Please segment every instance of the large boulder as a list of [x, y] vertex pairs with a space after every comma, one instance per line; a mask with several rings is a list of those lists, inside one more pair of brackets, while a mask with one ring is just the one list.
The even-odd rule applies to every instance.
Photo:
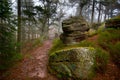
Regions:
[[62, 25], [63, 33], [61, 36], [62, 37], [60, 37], [63, 42], [63, 43], [67, 44], [71, 44], [79, 42], [82, 40], [84, 40], [86, 37], [85, 32], [89, 30], [89, 25], [88, 24], [83, 17], [77, 17], [79, 16], [75, 17], [72, 17], [68, 19], [63, 21]]
[[49, 60], [49, 70], [51, 73], [52, 74], [53, 74], [59, 77], [60, 78], [67, 80], [69, 79], [76, 80], [90, 79], [94, 73], [93, 68], [94, 63], [94, 59], [96, 51], [94, 48], [90, 47], [78, 47], [76, 48], [67, 49], [63, 50], [57, 51], [51, 54]]

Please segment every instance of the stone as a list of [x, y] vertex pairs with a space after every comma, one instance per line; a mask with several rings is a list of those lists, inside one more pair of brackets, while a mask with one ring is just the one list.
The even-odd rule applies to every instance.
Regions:
[[66, 80], [68, 80], [68, 78], [70, 78], [74, 80], [88, 79], [92, 78], [91, 77], [94, 73], [93, 69], [94, 61], [95, 54], [96, 50], [94, 48], [90, 47], [78, 47], [76, 48], [72, 48], [63, 50], [57, 51], [51, 54], [49, 60], [49, 71], [53, 74], [61, 78], [66, 78]]
[[87, 35], [84, 33], [89, 30], [89, 25], [88, 24], [83, 17], [77, 17], [79, 16], [75, 17], [71, 17], [70, 19], [64, 20], [62, 24], [63, 34], [61, 34], [60, 38], [63, 42], [63, 43], [67, 44], [71, 44], [79, 42], [85, 39]]
[[120, 27], [120, 16], [117, 16], [117, 17], [110, 19], [105, 22], [105, 27], [108, 28], [112, 28], [119, 29]]

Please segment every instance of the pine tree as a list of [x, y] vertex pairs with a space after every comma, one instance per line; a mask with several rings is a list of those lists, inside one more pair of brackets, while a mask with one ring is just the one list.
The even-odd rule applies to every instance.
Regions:
[[6, 69], [11, 63], [12, 60], [15, 55], [15, 47], [14, 34], [15, 28], [11, 25], [11, 21], [12, 15], [11, 17], [12, 11], [12, 9], [10, 7], [11, 4], [9, 0], [0, 0], [0, 71], [2, 69]]

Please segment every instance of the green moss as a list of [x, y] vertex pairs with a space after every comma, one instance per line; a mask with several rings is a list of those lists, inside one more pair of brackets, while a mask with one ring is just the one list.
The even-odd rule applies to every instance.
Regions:
[[[90, 77], [90, 75], [94, 74], [91, 72], [94, 72], [90, 70], [93, 63], [93, 54], [95, 53], [95, 49], [92, 47], [75, 47], [73, 48], [65, 49], [54, 52], [51, 56], [50, 54], [49, 63], [49, 68], [51, 73], [57, 75], [58, 77], [65, 78], [74, 78], [74, 80], [78, 80], [75, 78], [79, 78], [81, 79]], [[87, 66], [88, 65], [90, 66]], [[84, 70], [86, 71], [83, 71]]]
[[56, 52], [55, 51], [63, 49], [66, 45], [64, 44], [63, 43], [59, 38], [53, 40], [53, 45], [49, 52], [49, 54]]
[[92, 42], [85, 40], [78, 43], [79, 44], [66, 45], [59, 39], [55, 39], [53, 42], [53, 45], [49, 52], [49, 55], [51, 55], [55, 53], [57, 51], [63, 50], [67, 50], [72, 48], [83, 47], [96, 47], [96, 46], [94, 42]]
[[[109, 57], [109, 56], [106, 52], [101, 49], [96, 49], [92, 47], [75, 47], [73, 48], [66, 49], [59, 50], [55, 52], [51, 55], [50, 54], [49, 65], [49, 69], [51, 73], [56, 75], [60, 78], [62, 79], [63, 78], [73, 78], [75, 80], [87, 78], [87, 80], [92, 80], [92, 79], [95, 75], [96, 72], [99, 72], [104, 73], [106, 69]], [[84, 48], [84, 50], [82, 49]], [[86, 72], [87, 70], [87, 74]], [[83, 71], [84, 70], [86, 71]]]
[[108, 30], [107, 30], [103, 32], [102, 31], [99, 35], [98, 41], [100, 45], [104, 47], [108, 47], [109, 46], [107, 45], [112, 43], [112, 41], [116, 40], [114, 41], [120, 40], [120, 30], [110, 29]]

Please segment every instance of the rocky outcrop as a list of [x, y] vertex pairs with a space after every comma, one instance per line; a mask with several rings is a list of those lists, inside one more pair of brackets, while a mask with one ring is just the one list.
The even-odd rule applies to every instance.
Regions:
[[59, 78], [63, 78], [61, 80], [63, 79], [68, 80], [69, 77], [70, 79], [70, 80], [72, 79], [73, 80], [90, 79], [94, 73], [93, 68], [94, 63], [95, 49], [91, 47], [77, 47], [79, 48], [74, 48], [68, 49], [57, 51], [54, 53], [50, 55], [49, 62], [49, 71], [53, 74], [59, 77]]
[[72, 18], [63, 21], [62, 25], [63, 33], [60, 38], [62, 38], [60, 39], [64, 42], [63, 43], [67, 44], [71, 44], [79, 42], [82, 40], [84, 40], [86, 38], [85, 31], [88, 31], [89, 29], [88, 23], [82, 18], [84, 17], [70, 17]]
[[105, 26], [107, 28], [113, 28], [117, 29], [120, 28], [120, 16], [117, 16], [117, 17], [110, 19], [106, 21]]

